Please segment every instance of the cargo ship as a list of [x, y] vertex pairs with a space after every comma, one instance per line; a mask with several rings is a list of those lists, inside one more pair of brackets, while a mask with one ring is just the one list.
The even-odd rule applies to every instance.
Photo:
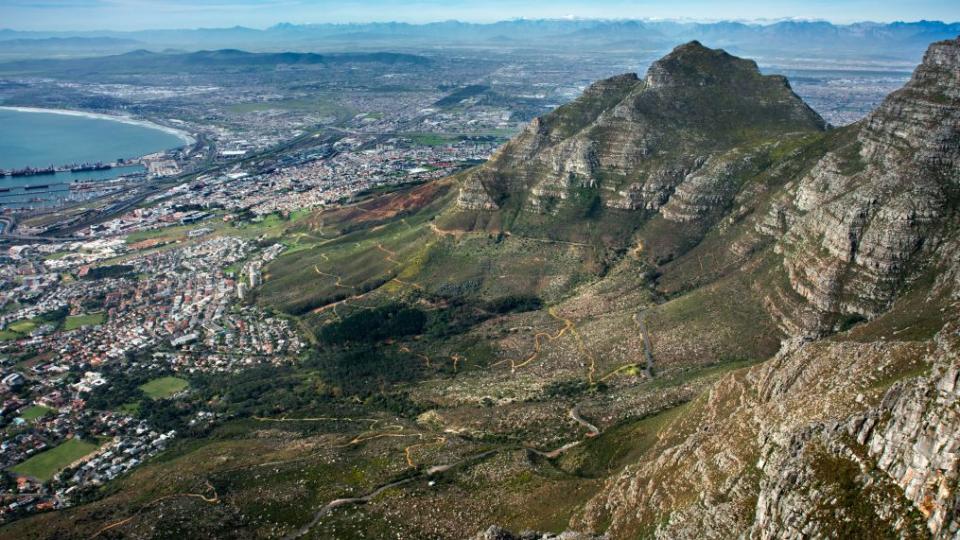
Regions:
[[112, 169], [111, 165], [99, 162], [94, 164], [84, 164], [75, 166], [70, 168], [70, 171], [74, 173], [81, 172], [99, 171]]
[[26, 168], [10, 171], [10, 176], [15, 177], [24, 177], [46, 175], [52, 175], [56, 173], [56, 169], [54, 167], [50, 167], [38, 169], [28, 167]]

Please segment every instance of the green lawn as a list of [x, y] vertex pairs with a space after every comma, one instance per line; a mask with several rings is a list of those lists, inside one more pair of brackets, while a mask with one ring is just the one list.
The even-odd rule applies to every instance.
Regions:
[[9, 324], [7, 327], [7, 330], [21, 334], [28, 334], [33, 331], [37, 327], [37, 323], [32, 320], [20, 320]]
[[130, 402], [124, 404], [119, 407], [119, 411], [135, 416], [139, 414], [140, 410], [140, 402]]
[[8, 324], [6, 329], [0, 331], [0, 341], [5, 341], [19, 339], [28, 336], [31, 332], [37, 328], [38, 324], [35, 320], [20, 320]]
[[39, 405], [35, 405], [26, 409], [21, 413], [21, 417], [28, 421], [32, 421], [42, 417], [49, 413], [54, 412], [54, 409], [47, 407]]
[[188, 382], [184, 379], [168, 376], [152, 380], [138, 387], [152, 399], [162, 399], [173, 395], [187, 388]]
[[106, 318], [105, 314], [101, 312], [102, 313], [82, 314], [83, 315], [67, 316], [65, 323], [65, 330], [70, 330], [86, 326], [90, 326], [102, 324]]
[[91, 453], [99, 447], [97, 443], [76, 439], [70, 439], [56, 447], [38, 454], [23, 462], [11, 468], [13, 472], [24, 475], [34, 477], [42, 481], [47, 481], [58, 472], [78, 459]]

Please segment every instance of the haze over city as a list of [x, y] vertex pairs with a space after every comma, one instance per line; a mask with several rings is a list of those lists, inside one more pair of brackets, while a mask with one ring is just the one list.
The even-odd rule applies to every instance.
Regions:
[[336, 23], [396, 21], [418, 23], [452, 20], [487, 23], [518, 18], [538, 19], [547, 18], [662, 19], [700, 21], [734, 20], [755, 21], [787, 19], [825, 20], [836, 23], [910, 21], [921, 19], [952, 21], [960, 19], [960, 7], [952, 0], [880, 1], [862, 0], [777, 0], [765, 2], [742, 0], [719, 2], [708, 0], [557, 0], [490, 0], [482, 2], [451, 0], [164, 0], [156, 1], [134, 0], [6, 0], [0, 8], [0, 27], [22, 30], [134, 30], [170, 28], [225, 27], [237, 25], [261, 28], [284, 22], [299, 23]]

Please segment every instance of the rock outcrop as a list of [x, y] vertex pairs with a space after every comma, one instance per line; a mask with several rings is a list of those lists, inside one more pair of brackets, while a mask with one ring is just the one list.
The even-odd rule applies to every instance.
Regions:
[[[651, 251], [664, 236], [679, 235], [682, 241], [661, 242], [671, 250], [726, 232], [723, 256], [711, 255], [756, 278], [751, 290], [787, 337], [775, 358], [725, 376], [689, 406], [643, 457], [614, 477], [571, 524], [571, 529], [607, 533], [613, 538], [784, 538], [841, 537], [960, 538], [960, 320], [956, 320], [960, 292], [960, 39], [933, 44], [909, 82], [860, 123], [832, 131], [791, 92], [784, 78], [761, 76], [753, 63], [690, 42], [653, 64], [643, 80], [626, 75], [595, 84], [578, 100], [534, 122], [486, 165], [464, 176], [460, 207], [479, 211], [506, 208], [548, 214], [576, 201], [582, 189], [598, 193], [604, 206], [656, 221], [658, 238], [640, 238]], [[938, 326], [916, 339], [899, 339], [897, 333], [934, 322]], [[830, 338], [861, 321], [867, 331]], [[699, 258], [691, 273], [708, 274]], [[889, 322], [872, 324], [892, 312]]]
[[623, 472], [590, 504], [575, 526], [588, 529], [609, 521], [611, 537], [632, 537], [644, 529], [659, 538], [730, 538], [748, 532], [750, 538], [871, 537], [926, 537], [952, 538], [959, 532], [958, 496], [960, 404], [958, 385], [960, 327], [954, 323], [942, 330], [935, 344], [793, 342], [772, 360], [750, 370], [728, 376], [691, 406], [691, 411], [664, 434], [645, 460]]

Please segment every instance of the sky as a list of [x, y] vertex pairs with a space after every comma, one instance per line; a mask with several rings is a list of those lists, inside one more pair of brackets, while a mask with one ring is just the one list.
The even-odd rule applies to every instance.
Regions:
[[0, 27], [21, 30], [131, 30], [169, 28], [226, 27], [238, 25], [261, 29], [284, 21], [297, 24], [389, 21], [419, 23], [453, 19], [474, 22], [489, 22], [519, 18], [541, 18], [688, 19], [701, 21], [720, 20], [761, 20], [791, 18], [828, 20], [837, 24], [868, 20], [877, 22], [926, 20], [960, 21], [960, 0], [726, 0], [333, 0], [0, 0]]

